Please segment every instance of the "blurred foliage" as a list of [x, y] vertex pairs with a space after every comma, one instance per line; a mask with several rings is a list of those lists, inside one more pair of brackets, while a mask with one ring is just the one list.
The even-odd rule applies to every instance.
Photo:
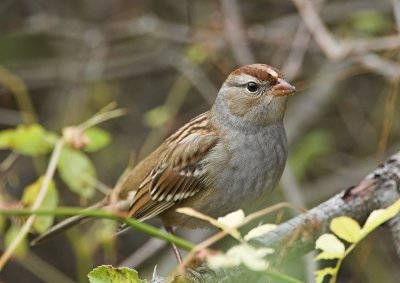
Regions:
[[78, 194], [82, 197], [86, 199], [93, 197], [95, 192], [94, 183], [96, 179], [96, 171], [94, 165], [86, 155], [80, 151], [68, 148], [64, 148], [61, 154], [59, 163], [58, 164], [58, 168], [60, 176], [63, 180], [69, 187], [72, 191]]
[[[40, 177], [37, 181], [30, 185], [26, 187], [22, 196], [21, 203], [26, 207], [31, 207], [37, 197], [43, 182], [43, 177]], [[42, 204], [41, 207], [44, 209], [53, 209], [57, 207], [58, 203], [58, 192], [56, 188], [55, 183], [51, 181]], [[47, 230], [52, 226], [55, 217], [49, 216], [42, 216], [36, 218], [33, 224], [33, 228], [36, 233], [42, 233]]]
[[309, 133], [303, 137], [292, 151], [289, 159], [289, 163], [294, 173], [299, 180], [305, 179], [305, 174], [311, 170], [309, 169], [315, 168], [318, 159], [323, 158], [324, 155], [328, 157], [328, 153], [332, 150], [333, 146], [333, 140], [330, 135], [329, 130], [321, 129]]
[[35, 124], [27, 126], [21, 125], [14, 129], [7, 130], [0, 132], [0, 149], [10, 149], [18, 153], [31, 156], [35, 156], [45, 154], [50, 152], [54, 146], [57, 139], [57, 135], [50, 132], [46, 132], [42, 126]]
[[[129, 110], [127, 117], [107, 122], [101, 127], [78, 133], [78, 144], [69, 143], [63, 154], [57, 177], [53, 181], [58, 194], [59, 205], [79, 205], [83, 198], [102, 198], [98, 186], [112, 188], [128, 163], [132, 150], [139, 161], [180, 125], [209, 108], [223, 80], [232, 69], [248, 61], [237, 52], [247, 47], [255, 61], [273, 65], [284, 70], [284, 74], [300, 91], [290, 99], [285, 119], [290, 146], [288, 166], [292, 168], [307, 207], [324, 200], [358, 180], [373, 168], [383, 157], [400, 148], [400, 100], [395, 78], [386, 74], [398, 68], [399, 48], [385, 48], [383, 40], [375, 42], [381, 49], [372, 48], [362, 55], [356, 50], [348, 56], [335, 60], [328, 58], [313, 36], [309, 37], [293, 1], [238, 1], [239, 23], [245, 43], [241, 42], [240, 29], [228, 33], [227, 24], [236, 19], [217, 1], [131, 0], [99, 1], [77, 0], [68, 1], [56, 0], [24, 1], [3, 0], [0, 4], [0, 47], [0, 204], [15, 204], [25, 197], [31, 200], [35, 189], [25, 190], [37, 185], [55, 141], [66, 126], [78, 124], [112, 101]], [[114, 226], [104, 226], [100, 222], [70, 231], [68, 235], [26, 251], [39, 256], [57, 271], [67, 274], [73, 282], [87, 282], [87, 271], [101, 264], [119, 265], [142, 246], [147, 238], [138, 232], [123, 235], [107, 246], [107, 234]], [[393, 0], [332, 0], [321, 3], [319, 10], [322, 20], [338, 41], [345, 40], [361, 42], [399, 34]], [[377, 230], [377, 241], [364, 241], [365, 248], [354, 250], [354, 260], [345, 261], [340, 280], [345, 281], [375, 283], [370, 266], [379, 267], [377, 272], [396, 282], [400, 275], [389, 233]], [[154, 256], [141, 254], [137, 269], [143, 277], [150, 278], [156, 263], [160, 274], [165, 275], [176, 265], [169, 249], [156, 250]], [[27, 272], [20, 257], [9, 263], [1, 274], [1, 280], [7, 282], [49, 282], [45, 272], [34, 268]], [[16, 225], [0, 216], [0, 230], [8, 240], [15, 235]], [[295, 263], [287, 272], [304, 277], [304, 265]], [[282, 200], [281, 190], [270, 196], [274, 203]]]
[[[17, 225], [12, 225], [6, 232], [4, 236], [4, 246], [7, 247], [9, 246], [11, 242], [15, 239], [20, 232], [20, 227]], [[21, 242], [20, 242], [13, 254], [14, 257], [18, 258], [22, 258], [28, 251], [28, 247], [29, 245], [27, 239], [25, 239]]]
[[116, 283], [145, 283], [148, 281], [139, 279], [137, 272], [135, 270], [125, 267], [118, 268], [114, 268], [110, 266], [100, 266], [95, 269], [88, 274], [89, 280], [90, 283], [107, 283], [111, 282]]

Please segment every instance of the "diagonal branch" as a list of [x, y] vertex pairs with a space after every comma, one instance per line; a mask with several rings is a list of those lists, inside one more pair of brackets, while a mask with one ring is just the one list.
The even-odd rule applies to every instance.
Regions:
[[[300, 256], [312, 250], [315, 242], [319, 235], [327, 231], [331, 220], [336, 217], [346, 215], [362, 223], [366, 220], [370, 213], [374, 210], [387, 207], [399, 199], [400, 177], [400, 151], [398, 153], [392, 156], [384, 163], [357, 184], [345, 190], [323, 203], [305, 213], [298, 216], [278, 226], [278, 228], [271, 232], [254, 240], [253, 243], [258, 246], [270, 247], [275, 248], [274, 261], [278, 262], [284, 258], [288, 259]], [[213, 274], [209, 273], [205, 273], [202, 278], [206, 282], [258, 282], [260, 275], [251, 274], [241, 267], [237, 267], [226, 270], [218, 270]], [[399, 216], [389, 221], [389, 225], [392, 231], [397, 252], [400, 258]], [[195, 277], [192, 282], [200, 282]]]

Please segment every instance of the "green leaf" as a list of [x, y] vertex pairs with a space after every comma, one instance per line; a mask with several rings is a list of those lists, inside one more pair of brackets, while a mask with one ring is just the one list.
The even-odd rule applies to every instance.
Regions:
[[303, 138], [293, 152], [290, 157], [289, 161], [293, 169], [294, 174], [299, 178], [302, 178], [307, 171], [311, 167], [315, 168], [315, 164], [314, 160], [323, 155], [329, 153], [332, 147], [333, 139], [330, 133], [326, 130], [317, 130], [310, 133]]
[[[12, 243], [17, 236], [20, 231], [20, 227], [13, 225], [6, 231], [4, 239], [4, 243], [6, 248]], [[25, 237], [18, 245], [16, 249], [14, 250], [13, 255], [13, 256], [18, 258], [22, 257], [27, 253], [28, 247], [27, 239]]]
[[359, 241], [360, 240], [361, 232], [361, 228], [358, 222], [357, 222], [351, 218], [346, 216], [342, 216], [333, 219], [330, 224], [330, 227], [331, 231], [335, 233], [336, 235], [350, 243], [355, 243]]
[[96, 268], [91, 271], [88, 276], [90, 283], [145, 283], [148, 281], [139, 279], [137, 271], [126, 267], [116, 268], [107, 265], [103, 265]]
[[12, 130], [7, 130], [0, 133], [0, 148], [8, 148], [13, 150], [18, 153], [31, 156], [35, 156], [45, 154], [50, 152], [54, 146], [58, 138], [56, 134], [46, 131], [43, 127], [38, 124], [33, 124], [28, 126], [24, 125], [19, 125], [16, 129]]
[[5, 225], [5, 219], [1, 214], [0, 216], [0, 235], [4, 234], [3, 233], [3, 232]]
[[316, 277], [316, 283], [322, 283], [325, 277], [325, 276], [330, 275], [334, 275], [337, 271], [336, 269], [331, 267], [327, 267], [327, 268], [322, 269], [315, 272]]
[[0, 149], [7, 149], [11, 148], [12, 143], [14, 135], [14, 131], [13, 129], [9, 129], [0, 132]]
[[189, 47], [187, 51], [187, 56], [189, 60], [196, 64], [200, 64], [204, 62], [207, 58], [209, 55], [209, 54], [205, 48], [201, 45], [200, 44], [196, 44]]
[[[40, 190], [43, 181], [43, 177], [40, 177], [37, 181], [28, 186], [24, 191], [22, 198], [22, 202], [25, 206], [30, 207], [34, 202]], [[58, 193], [53, 179], [49, 184], [47, 191], [42, 203], [41, 208], [46, 209], [53, 209], [57, 207], [58, 201]], [[49, 229], [52, 225], [54, 221], [54, 216], [37, 216], [33, 224], [33, 228], [36, 232], [41, 233]]]
[[163, 105], [154, 108], [144, 113], [143, 117], [143, 121], [145, 125], [151, 128], [159, 128], [165, 124], [172, 116], [172, 112], [167, 106]]
[[95, 192], [94, 183], [96, 179], [96, 175], [95, 168], [90, 159], [83, 153], [79, 151], [69, 148], [65, 147], [62, 151], [60, 157], [59, 162], [57, 166], [60, 175], [63, 180], [69, 187], [72, 191], [78, 194], [82, 197], [87, 199], [93, 196]]
[[83, 133], [88, 137], [89, 141], [89, 142], [84, 148], [85, 151], [92, 152], [96, 151], [106, 146], [110, 143], [111, 139], [110, 134], [106, 131], [102, 129], [95, 127], [93, 127], [88, 129]]
[[368, 35], [372, 35], [381, 34], [390, 30], [392, 26], [391, 20], [386, 16], [379, 11], [375, 10], [365, 10], [357, 12], [352, 14], [351, 24], [353, 29], [357, 30], [364, 33]]
[[336, 256], [336, 258], [343, 258], [345, 251], [345, 247], [344, 245], [335, 235], [326, 233], [322, 235], [317, 239], [316, 244], [316, 248], [320, 249], [327, 254], [331, 255], [332, 256]]

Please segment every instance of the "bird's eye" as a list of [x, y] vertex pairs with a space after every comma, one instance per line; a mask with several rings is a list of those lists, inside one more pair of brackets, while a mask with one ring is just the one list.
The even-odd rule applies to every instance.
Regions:
[[248, 82], [246, 86], [248, 91], [252, 92], [256, 92], [258, 90], [259, 86], [256, 82], [250, 81], [252, 82]]

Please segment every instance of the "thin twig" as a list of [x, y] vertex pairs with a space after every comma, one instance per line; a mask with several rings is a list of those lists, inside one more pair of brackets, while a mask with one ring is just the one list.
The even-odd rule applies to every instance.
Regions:
[[125, 215], [119, 215], [112, 211], [96, 209], [90, 210], [78, 208], [68, 207], [61, 207], [52, 210], [46, 209], [39, 209], [35, 210], [23, 209], [0, 209], [0, 214], [7, 216], [21, 216], [38, 215], [42, 216], [46, 215], [59, 216], [75, 216], [77, 215], [87, 217], [100, 218], [113, 220], [120, 221], [125, 223], [136, 230], [143, 232], [149, 235], [166, 241], [170, 243], [173, 243], [182, 248], [186, 250], [190, 250], [194, 248], [193, 244], [177, 236], [171, 235], [148, 224], [139, 221], [133, 218], [124, 216]]
[[[48, 166], [40, 188], [37, 196], [31, 208], [31, 212], [33, 212], [39, 208], [42, 204], [48, 190], [51, 181], [54, 175], [61, 151], [65, 143], [64, 139], [62, 138], [57, 141], [54, 149], [50, 159], [49, 166]], [[24, 224], [19, 232], [16, 237], [6, 249], [0, 258], [0, 271], [2, 269], [20, 243], [26, 236], [29, 232], [36, 218], [36, 214], [32, 214]]]
[[254, 56], [250, 49], [243, 26], [243, 21], [242, 21], [238, 0], [220, 0], [221, 6], [222, 11], [225, 24], [226, 32], [227, 39], [230, 44], [236, 60], [239, 64], [244, 65], [250, 64], [255, 62]]

